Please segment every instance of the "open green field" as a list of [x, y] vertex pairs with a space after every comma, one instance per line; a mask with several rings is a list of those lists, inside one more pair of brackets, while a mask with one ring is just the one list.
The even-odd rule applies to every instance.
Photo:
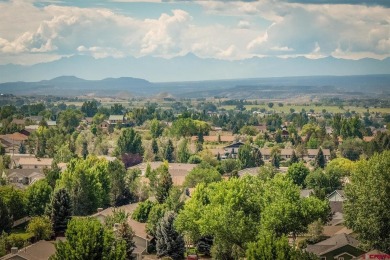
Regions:
[[[347, 111], [354, 111], [358, 113], [363, 113], [367, 111], [367, 109], [363, 107], [346, 106], [342, 109], [337, 106], [328, 106], [320, 105], [322, 106], [308, 105], [287, 105], [285, 104], [280, 108], [277, 103], [271, 108], [276, 112], [290, 113], [291, 108], [298, 112], [302, 111], [302, 108], [309, 112], [311, 108], [316, 112], [321, 112], [325, 109], [327, 112], [334, 113], [343, 113]], [[245, 105], [246, 110], [251, 110], [253, 107], [255, 110], [259, 110], [263, 108], [267, 110], [267, 111], [272, 110], [266, 105]], [[378, 108], [370, 107], [368, 112], [390, 113], [390, 108]], [[227, 110], [235, 109], [236, 106], [232, 105], [228, 105], [226, 106], [220, 106]]]

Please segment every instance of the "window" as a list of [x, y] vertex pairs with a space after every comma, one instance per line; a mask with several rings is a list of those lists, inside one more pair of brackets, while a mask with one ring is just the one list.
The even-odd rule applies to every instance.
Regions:
[[326, 257], [321, 257], [321, 260], [326, 260]]
[[338, 260], [344, 260], [344, 257], [338, 257]]

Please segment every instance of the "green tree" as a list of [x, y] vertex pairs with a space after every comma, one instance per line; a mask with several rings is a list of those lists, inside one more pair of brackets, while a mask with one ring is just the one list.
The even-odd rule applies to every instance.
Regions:
[[81, 111], [77, 110], [68, 109], [59, 113], [57, 123], [58, 121], [58, 126], [66, 131], [66, 132], [71, 133], [72, 133], [79, 124], [82, 117]]
[[319, 258], [314, 255], [295, 249], [289, 245], [287, 237], [277, 237], [275, 234], [263, 232], [262, 234], [259, 234], [257, 241], [249, 244], [246, 253], [246, 258], [249, 260], [265, 259], [282, 260], [315, 260]]
[[168, 209], [167, 205], [165, 203], [163, 204], [155, 204], [152, 208], [149, 214], [147, 221], [146, 230], [148, 234], [155, 237], [156, 235], [156, 233], [157, 227], [160, 221], [164, 216]]
[[21, 142], [20, 146], [19, 147], [19, 153], [21, 154], [25, 154], [26, 152], [26, 147], [24, 143], [25, 142]]
[[0, 186], [0, 197], [2, 197], [9, 211], [10, 216], [11, 216], [13, 221], [20, 219], [26, 216], [26, 207], [27, 209], [26, 202], [25, 194], [22, 190], [17, 189], [13, 186], [8, 185], [6, 186]]
[[45, 168], [43, 171], [45, 175], [46, 182], [49, 184], [52, 189], [54, 189], [56, 184], [56, 181], [60, 178], [61, 170], [57, 165], [55, 162], [49, 170], [49, 168]]
[[171, 139], [169, 139], [167, 144], [164, 150], [164, 159], [168, 161], [169, 162], [173, 162], [174, 160], [174, 147]]
[[98, 110], [98, 102], [95, 100], [91, 100], [93, 101], [88, 101], [84, 102], [81, 108], [81, 112], [82, 112], [88, 117], [94, 117]]
[[299, 158], [297, 156], [295, 152], [295, 150], [293, 150], [292, 153], [290, 161], [290, 164], [298, 163], [299, 162]]
[[164, 129], [163, 128], [161, 124], [157, 119], [154, 119], [150, 121], [150, 132], [152, 136], [153, 139], [157, 138], [161, 136]]
[[299, 186], [304, 188], [305, 186], [305, 180], [307, 176], [310, 172], [308, 168], [301, 162], [299, 163], [295, 163], [291, 165], [288, 167], [287, 176], [289, 178], [293, 181], [293, 183]]
[[71, 198], [68, 192], [64, 189], [59, 189], [55, 191], [52, 197], [50, 207], [50, 218], [53, 225], [53, 229], [55, 234], [59, 234], [65, 231], [70, 220], [72, 215], [72, 209]]
[[341, 177], [340, 172], [336, 171], [326, 170], [325, 172], [320, 168], [318, 168], [318, 169], [310, 173], [306, 178], [305, 182], [307, 187], [313, 189], [314, 189], [316, 195], [321, 198], [325, 198], [326, 195], [333, 191], [337, 189], [341, 189], [342, 187]]
[[325, 157], [321, 148], [319, 148], [318, 152], [315, 158], [315, 167], [318, 168], [324, 168], [326, 163], [326, 161]]
[[52, 190], [51, 186], [48, 184], [46, 180], [40, 180], [36, 182], [29, 186], [26, 192], [27, 207], [28, 215], [31, 216], [40, 216], [44, 214], [46, 206], [50, 201]]
[[114, 152], [115, 156], [119, 156], [125, 153], [138, 154], [142, 155], [143, 153], [142, 140], [139, 134], [135, 132], [136, 131], [132, 128], [127, 128], [123, 129], [121, 134], [118, 139], [117, 144], [117, 146]]
[[363, 144], [362, 140], [357, 138], [355, 139], [349, 139], [351, 138], [344, 140], [342, 144], [339, 145], [339, 149], [343, 157], [348, 159], [352, 161], [357, 161], [362, 153], [363, 153]]
[[279, 168], [280, 164], [280, 157], [279, 153], [276, 152], [272, 154], [271, 157], [271, 165], [275, 167], [275, 168]]
[[73, 210], [73, 214], [78, 216], [89, 215], [95, 212], [97, 208], [109, 205], [110, 181], [108, 170], [108, 162], [104, 159], [98, 159], [97, 157], [89, 156], [86, 160], [78, 159], [74, 159], [67, 165], [67, 169], [62, 173], [57, 185], [60, 188], [65, 188], [68, 192], [71, 198]]
[[180, 143], [178, 147], [177, 154], [177, 162], [182, 163], [187, 163], [189, 158], [191, 155], [190, 151], [188, 147], [188, 141], [187, 139], [183, 139]]
[[183, 259], [185, 250], [185, 245], [183, 237], [176, 231], [173, 224], [176, 217], [176, 214], [173, 212], [167, 212], [163, 218], [162, 218], [157, 227], [156, 234], [156, 243], [157, 255], [158, 257], [169, 256], [174, 260], [178, 260]]
[[352, 229], [359, 235], [359, 241], [365, 245], [367, 250], [373, 248], [380, 250], [386, 253], [390, 253], [390, 223], [389, 219], [390, 213], [390, 170], [390, 151], [386, 151], [380, 154], [376, 154], [368, 160], [361, 160], [357, 162], [356, 167], [350, 177], [350, 184], [347, 185], [345, 191], [348, 199], [344, 204], [346, 226]]
[[149, 215], [149, 214], [155, 203], [149, 200], [145, 200], [147, 201], [141, 202], [139, 203], [137, 207], [132, 214], [132, 218], [137, 221], [142, 223], [146, 223], [148, 219]]
[[113, 229], [106, 229], [96, 218], [74, 218], [69, 222], [66, 234], [66, 242], [59, 241], [56, 245], [56, 253], [53, 257], [54, 260], [65, 259], [73, 260], [80, 259], [125, 259], [126, 257], [126, 242], [121, 239], [116, 239], [112, 230]]
[[201, 164], [191, 170], [185, 178], [185, 180], [183, 186], [191, 188], [195, 187], [198, 183], [204, 183], [206, 184], [219, 181], [222, 179], [220, 174], [214, 167], [210, 166], [206, 166], [202, 164]]
[[32, 233], [36, 241], [43, 240], [48, 240], [52, 237], [53, 233], [52, 224], [48, 216], [41, 217], [37, 216], [39, 217], [34, 217], [30, 220], [28, 225], [27, 228], [27, 232]]
[[13, 222], [7, 206], [2, 197], [1, 195], [0, 198], [0, 233], [7, 232], [7, 234], [11, 230]]
[[119, 226], [119, 227], [117, 231], [117, 235], [125, 242], [125, 250], [126, 248], [125, 259], [128, 260], [135, 260], [136, 258], [135, 256], [134, 258], [133, 251], [135, 250], [136, 246], [134, 240], [134, 232], [131, 227], [127, 222], [122, 222]]
[[169, 192], [173, 184], [172, 178], [169, 172], [169, 169], [168, 162], [165, 161], [162, 165], [157, 168], [156, 171], [158, 174], [158, 178], [156, 190], [156, 200], [160, 203], [164, 203], [169, 194]]
[[127, 174], [126, 170], [122, 162], [118, 160], [116, 160], [108, 163], [108, 168], [110, 187], [110, 204], [116, 207], [128, 204], [131, 198], [130, 195], [131, 195], [129, 190], [125, 182], [125, 178]]
[[159, 150], [158, 144], [156, 139], [153, 139], [152, 142], [152, 149], [154, 154], [157, 155]]
[[241, 168], [240, 160], [232, 159], [224, 159], [226, 160], [222, 160], [220, 164], [220, 168], [223, 174], [230, 174], [235, 171], [239, 171]]
[[240, 147], [238, 151], [238, 157], [241, 163], [243, 169], [244, 168], [249, 168], [254, 167], [256, 166], [255, 159], [253, 155], [252, 148], [250, 144], [248, 143], [246, 143]]

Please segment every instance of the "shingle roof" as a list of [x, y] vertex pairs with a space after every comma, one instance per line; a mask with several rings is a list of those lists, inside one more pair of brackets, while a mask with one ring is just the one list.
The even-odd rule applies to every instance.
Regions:
[[306, 251], [314, 253], [318, 255], [323, 255], [327, 253], [343, 246], [348, 245], [352, 246], [356, 248], [359, 248], [359, 241], [351, 236], [344, 233], [340, 234], [338, 234], [316, 244], [307, 246]]
[[52, 242], [41, 240], [41, 241], [21, 249], [15, 254], [10, 254], [3, 256], [5, 257], [0, 258], [2, 260], [12, 259], [13, 257], [18, 256], [22, 258], [22, 259], [31, 260], [45, 260], [50, 258], [56, 252], [54, 243]]

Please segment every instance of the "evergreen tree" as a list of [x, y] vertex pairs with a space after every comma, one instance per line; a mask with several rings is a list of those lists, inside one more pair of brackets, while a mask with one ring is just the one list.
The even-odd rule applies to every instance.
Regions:
[[295, 150], [293, 150], [290, 161], [290, 164], [298, 163], [299, 162], [299, 158], [297, 156], [295, 152]]
[[50, 215], [51, 221], [53, 225], [53, 229], [56, 234], [61, 233], [65, 231], [68, 223], [71, 218], [72, 214], [72, 211], [71, 198], [69, 194], [66, 190], [67, 189], [60, 189], [56, 191], [52, 197], [50, 208], [51, 210]]
[[156, 169], [156, 171], [158, 175], [158, 181], [156, 189], [156, 198], [159, 203], [164, 203], [169, 194], [169, 191], [173, 185], [173, 183], [169, 170], [168, 162], [164, 162], [160, 167]]
[[153, 137], [152, 144], [152, 149], [154, 154], [157, 155], [159, 150], [158, 144], [156, 139], [154, 138]]
[[11, 218], [9, 210], [2, 197], [1, 195], [0, 198], [0, 234], [3, 232], [8, 232], [11, 230], [12, 226], [12, 218]]
[[164, 153], [164, 159], [168, 161], [169, 162], [173, 162], [174, 160], [174, 155], [173, 157], [174, 151], [174, 147], [171, 139], [169, 139], [166, 147]]
[[143, 152], [142, 141], [141, 137], [138, 133], [137, 134], [133, 128], [124, 128], [122, 132], [118, 139], [117, 144], [117, 146], [114, 152], [115, 156], [119, 156], [125, 153], [138, 154], [142, 155], [144, 151]]
[[21, 154], [25, 154], [26, 152], [26, 147], [24, 143], [25, 142], [21, 142], [20, 146], [19, 147], [19, 153]]
[[315, 161], [315, 167], [318, 168], [324, 168], [326, 163], [325, 157], [321, 148], [320, 147], [317, 156], [316, 154]]
[[255, 166], [258, 167], [263, 166], [264, 164], [263, 158], [260, 150], [261, 149], [255, 148], [252, 151], [252, 157], [254, 158]]
[[88, 150], [88, 143], [85, 139], [82, 144], [82, 151], [81, 153], [84, 160], [86, 159], [89, 153]]
[[126, 260], [133, 260], [137, 259], [133, 256], [133, 252], [136, 246], [134, 240], [134, 232], [129, 224], [125, 221], [126, 222], [121, 223], [117, 231], [117, 233], [118, 237], [122, 239], [126, 244]]
[[177, 161], [181, 163], [187, 163], [188, 160], [191, 154], [190, 153], [188, 146], [188, 141], [189, 140], [185, 139], [179, 144], [177, 155]]
[[271, 162], [272, 166], [276, 167], [274, 168], [279, 168], [280, 164], [280, 157], [279, 153], [273, 153], [271, 157]]
[[157, 227], [156, 234], [156, 242], [157, 256], [160, 257], [166, 256], [170, 257], [175, 260], [183, 259], [185, 250], [185, 245], [183, 237], [176, 231], [173, 224], [177, 214], [171, 211], [165, 214], [165, 215], [160, 221]]

